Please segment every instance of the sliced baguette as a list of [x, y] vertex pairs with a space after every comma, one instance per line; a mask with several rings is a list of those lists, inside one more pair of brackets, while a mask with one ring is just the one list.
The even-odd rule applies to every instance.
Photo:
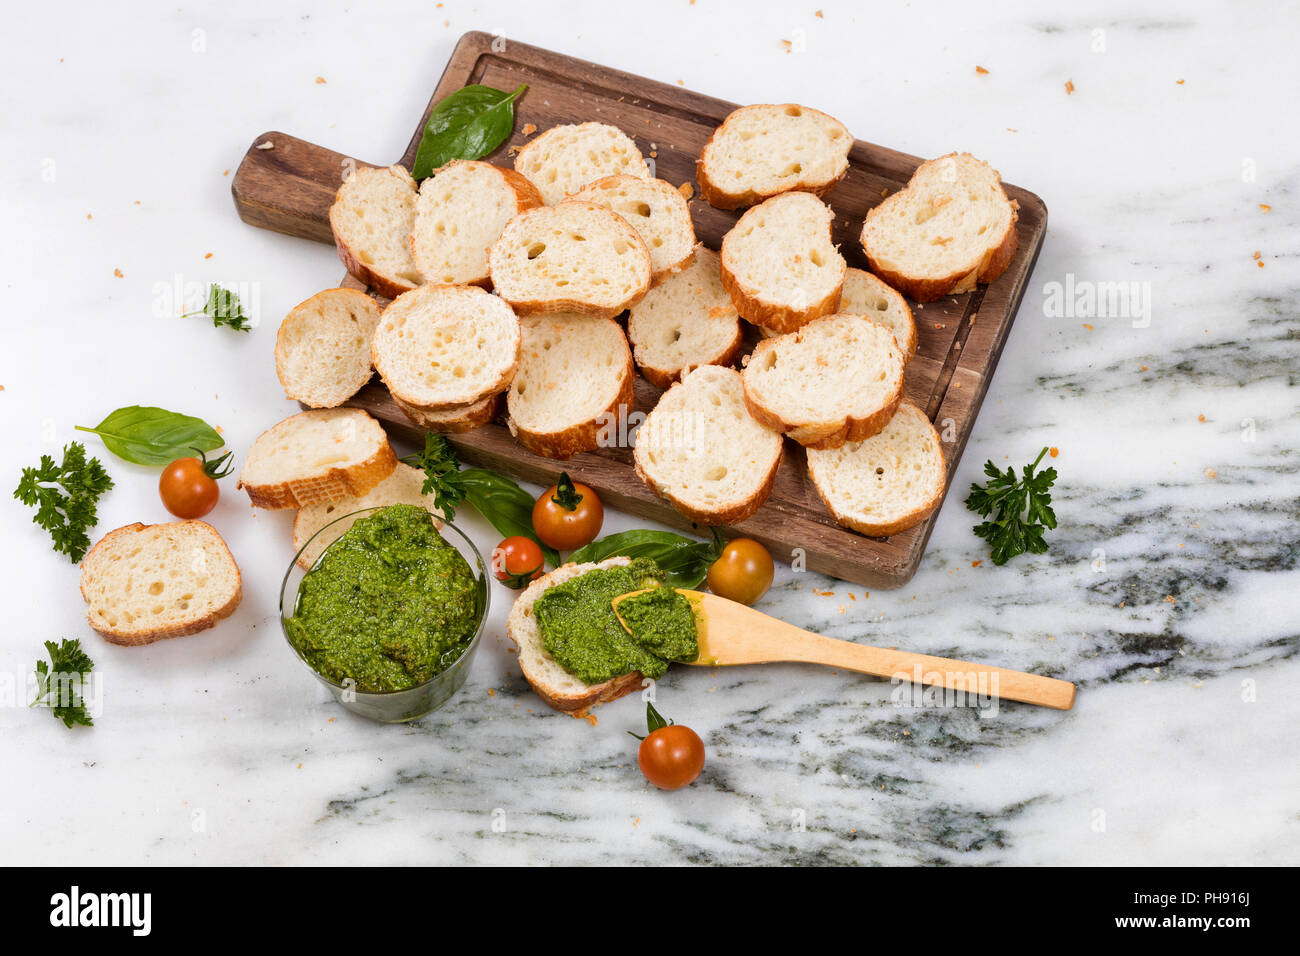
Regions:
[[847, 266], [831, 239], [832, 212], [821, 200], [807, 192], [792, 192], [777, 196], [749, 209], [723, 238], [721, 250], [721, 279], [740, 315], [754, 324], [782, 333], [793, 331], [813, 319], [837, 311]]
[[112, 643], [135, 646], [200, 632], [232, 614], [240, 603], [242, 592], [240, 571], [220, 534], [208, 523], [194, 520], [151, 525], [136, 523], [108, 532], [88, 553], [82, 563], [80, 590], [88, 606], [88, 625]]
[[581, 124], [556, 126], [542, 133], [520, 149], [515, 158], [515, 169], [535, 185], [547, 205], [557, 204], [586, 185], [607, 176], [623, 174], [649, 178], [651, 173], [642, 155], [631, 138], [616, 127], [596, 122], [586, 122]]
[[756, 420], [809, 448], [830, 449], [851, 441], [860, 441], [880, 431], [893, 416], [902, 396], [905, 359], [890, 328], [856, 315], [839, 313], [814, 320], [795, 332], [762, 340], [755, 347], [742, 374], [746, 404]]
[[747, 106], [732, 112], [709, 138], [697, 162], [697, 178], [703, 198], [715, 207], [728, 210], [755, 204], [786, 191], [799, 190], [822, 196], [846, 175], [853, 138], [842, 123], [825, 113], [795, 104]]
[[247, 453], [237, 486], [245, 491], [255, 506], [272, 509], [294, 508], [366, 494], [393, 471], [398, 461], [380, 424], [364, 410], [350, 408], [308, 410], [285, 419], [259, 436]]
[[739, 353], [743, 340], [739, 316], [721, 281], [719, 255], [701, 244], [697, 247], [693, 262], [684, 270], [652, 288], [641, 302], [632, 308], [628, 317], [627, 332], [637, 364], [644, 378], [660, 388], [668, 388], [686, 371], [704, 365], [730, 365]]
[[907, 361], [915, 355], [918, 340], [916, 327], [912, 312], [905, 299], [900, 293], [871, 273], [859, 269], [849, 268], [846, 275], [838, 312], [860, 315], [890, 328]]
[[348, 177], [338, 191], [329, 212], [329, 219], [339, 256], [348, 272], [387, 298], [392, 298], [421, 284], [424, 280], [412, 258], [409, 240], [415, 218], [417, 187], [407, 170], [399, 164], [384, 168], [359, 168]]
[[[325, 548], [350, 528], [356, 519], [344, 517], [350, 514], [365, 509], [397, 504], [410, 504], [426, 508], [434, 517], [435, 527], [440, 526], [441, 513], [435, 508], [433, 495], [422, 495], [421, 491], [425, 478], [424, 472], [400, 461], [392, 473], [364, 495], [346, 497], [333, 502], [310, 505], [298, 510], [293, 525], [293, 540], [299, 566], [306, 570], [311, 568]], [[313, 539], [314, 535], [336, 520], [328, 532]]]
[[517, 172], [480, 161], [455, 160], [438, 170], [421, 184], [410, 241], [413, 260], [426, 282], [490, 286], [488, 251], [511, 219], [523, 211], [542, 205], [542, 198], [531, 182]]
[[749, 517], [760, 508], [770, 492], [782, 455], [782, 437], [756, 420], [747, 410], [740, 373], [728, 368], [706, 365], [689, 372], [667, 391], [637, 431], [634, 452], [635, 471], [649, 487], [691, 520], [707, 525], [734, 524]]
[[489, 255], [492, 282], [497, 293], [521, 315], [550, 312], [574, 312], [610, 318], [639, 301], [650, 287], [652, 271], [650, 254], [640, 235], [625, 219], [603, 206], [581, 201], [571, 201], [530, 210], [510, 221]]
[[872, 272], [919, 303], [970, 291], [978, 284], [994, 281], [1009, 265], [1018, 245], [1017, 206], [1005, 195], [998, 172], [988, 164], [966, 153], [955, 153], [921, 164], [905, 187], [868, 212], [860, 238]]
[[687, 201], [677, 189], [663, 180], [621, 174], [603, 178], [584, 187], [572, 195], [571, 200], [586, 201], [609, 208], [624, 218], [638, 231], [645, 243], [651, 259], [652, 285], [688, 267], [695, 253], [695, 233]]
[[529, 585], [515, 601], [507, 620], [507, 634], [518, 647], [518, 660], [524, 677], [547, 706], [583, 718], [589, 708], [614, 700], [640, 688], [643, 678], [640, 672], [632, 672], [595, 685], [587, 684], [565, 670], [546, 650], [533, 612], [536, 601], [547, 590], [590, 571], [629, 564], [632, 559], [625, 557], [614, 557], [598, 563], [566, 564], [544, 575]]
[[427, 285], [398, 297], [384, 310], [372, 339], [372, 362], [395, 399], [424, 410], [447, 410], [475, 404], [504, 389], [512, 379], [518, 359], [520, 343], [519, 322], [511, 308], [499, 298], [476, 286]]
[[873, 437], [860, 442], [850, 442], [834, 450], [808, 450], [807, 457], [809, 473], [828, 510], [839, 524], [868, 535], [887, 536], [909, 529], [928, 517], [942, 501], [946, 472], [940, 438], [924, 412], [909, 402], [903, 402], [885, 428]]
[[526, 317], [522, 320], [523, 342], [519, 366], [508, 393], [509, 428], [519, 442], [535, 454], [560, 459], [599, 447], [602, 434], [615, 431], [633, 407], [635, 370], [623, 331], [614, 320], [574, 314], [558, 314]]
[[503, 393], [495, 393], [475, 403], [446, 409], [425, 409], [407, 403], [394, 397], [394, 402], [413, 423], [426, 430], [446, 434], [463, 433], [491, 422], [499, 416], [503, 403]]
[[278, 330], [274, 354], [277, 374], [287, 397], [316, 408], [336, 407], [354, 395], [372, 377], [370, 342], [381, 311], [371, 297], [357, 290], [337, 288], [323, 291], [294, 307], [284, 319]]

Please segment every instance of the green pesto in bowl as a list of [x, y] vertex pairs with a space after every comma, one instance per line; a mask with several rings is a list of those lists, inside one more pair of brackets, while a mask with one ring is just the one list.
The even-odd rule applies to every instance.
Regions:
[[[698, 654], [697, 633], [692, 611], [684, 596], [662, 584], [665, 575], [650, 559], [636, 558], [628, 564], [593, 570], [544, 591], [532, 608], [545, 649], [562, 668], [585, 683], [595, 684], [635, 671], [653, 680], [662, 677], [671, 661], [693, 661]], [[650, 594], [629, 599], [618, 606], [631, 630], [622, 627], [611, 603], [618, 596], [647, 588], [658, 588]]]
[[339, 685], [354, 681], [356, 690], [369, 694], [407, 690], [432, 679], [453, 664], [468, 649], [477, 629], [480, 610], [477, 581], [463, 555], [440, 535], [427, 510], [411, 505], [391, 505], [359, 520], [327, 548], [301, 582], [293, 615], [283, 621], [290, 644], [318, 674]]

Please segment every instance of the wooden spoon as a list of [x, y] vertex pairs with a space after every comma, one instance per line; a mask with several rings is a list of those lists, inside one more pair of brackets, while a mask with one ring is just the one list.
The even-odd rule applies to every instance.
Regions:
[[[678, 590], [694, 606], [700, 654], [691, 664], [711, 667], [773, 662], [805, 662], [841, 668], [881, 677], [944, 687], [984, 699], [1001, 698], [1065, 710], [1072, 708], [1075, 694], [1074, 683], [1012, 670], [920, 654], [863, 645], [806, 631], [749, 607], [712, 594], [689, 590]], [[617, 617], [620, 602], [642, 591], [621, 595], [612, 602]]]

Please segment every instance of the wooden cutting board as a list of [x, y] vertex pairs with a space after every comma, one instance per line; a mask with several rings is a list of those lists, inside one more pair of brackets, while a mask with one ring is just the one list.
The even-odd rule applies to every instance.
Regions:
[[[658, 175], [675, 186], [694, 182], [694, 162], [708, 136], [737, 105], [478, 31], [461, 37], [399, 163], [411, 167], [428, 114], [439, 99], [471, 82], [511, 91], [524, 81], [530, 88], [517, 104], [514, 134], [488, 160], [508, 167], [516, 148], [551, 125], [596, 120], [618, 126], [634, 138]], [[1020, 249], [1008, 270], [995, 282], [971, 293], [913, 307], [919, 338], [918, 352], [907, 368], [905, 396], [925, 410], [941, 434], [950, 480], [963, 451], [1044, 238], [1048, 211], [1038, 196], [1009, 184], [1006, 193], [1019, 203]], [[787, 440], [786, 455], [767, 503], [750, 519], [725, 530], [728, 536], [749, 536], [762, 542], [778, 559], [869, 587], [898, 588], [916, 573], [935, 517], [906, 532], [886, 538], [868, 538], [836, 525], [808, 477], [802, 448]], [[343, 177], [358, 165], [371, 165], [273, 130], [255, 138], [236, 174], [231, 187], [240, 216], [252, 225], [332, 244], [327, 210]], [[535, 483], [550, 484], [562, 469], [596, 489], [607, 506], [690, 532], [707, 534], [651, 493], [633, 473], [630, 448], [603, 449], [560, 462], [533, 455], [517, 444], [501, 423], [449, 438], [463, 459]], [[858, 139], [851, 152], [849, 174], [825, 197], [836, 213], [835, 239], [851, 267], [866, 268], [858, 237], [865, 212], [905, 184], [922, 159]], [[348, 403], [372, 412], [396, 437], [419, 442], [423, 432], [406, 419], [377, 378]], [[714, 209], [696, 197], [690, 205], [698, 237], [715, 251], [739, 214]], [[660, 391], [639, 378], [636, 391], [638, 409], [649, 412]], [[952, 506], [960, 508], [964, 489], [958, 489]], [[343, 284], [363, 287], [349, 276]]]

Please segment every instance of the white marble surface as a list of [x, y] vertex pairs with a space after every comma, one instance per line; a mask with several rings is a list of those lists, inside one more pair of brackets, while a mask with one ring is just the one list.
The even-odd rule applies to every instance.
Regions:
[[[1297, 661], [1297, 318], [1300, 137], [1292, 118], [1296, 5], [1028, 4], [979, 10], [971, 3], [748, 5], [741, 21], [716, 0], [664, 0], [631, 31], [612, 3], [446, 3], [133, 4], [130, 17], [101, 4], [25, 4], [10, 15], [11, 48], [3, 61], [0, 400], [2, 673], [21, 680], [46, 638], [81, 636], [104, 678], [104, 709], [94, 729], [73, 731], [23, 706], [0, 708], [0, 862], [135, 863], [691, 862], [998, 863], [1295, 863], [1300, 852]], [[597, 727], [547, 711], [522, 683], [502, 632], [504, 591], [466, 690], [446, 709], [410, 727], [372, 726], [339, 710], [286, 650], [275, 619], [275, 596], [288, 555], [288, 514], [253, 512], [228, 480], [214, 520], [243, 566], [246, 595], [237, 615], [213, 631], [140, 649], [110, 647], [85, 627], [75, 568], [53, 553], [8, 491], [21, 468], [120, 404], [164, 404], [220, 423], [235, 450], [288, 412], [270, 361], [276, 322], [291, 305], [341, 277], [331, 249], [249, 228], [235, 217], [226, 174], [254, 134], [273, 127], [372, 161], [397, 157], [459, 34], [481, 28], [737, 101], [804, 101], [841, 117], [859, 137], [925, 155], [967, 148], [1048, 202], [1050, 235], [957, 478], [964, 490], [987, 458], [1021, 464], [1045, 444], [1061, 448], [1051, 553], [992, 568], [956, 493], [944, 508], [919, 575], [899, 592], [872, 592], [784, 569], [765, 609], [836, 636], [1048, 672], [1080, 682], [1077, 707], [1067, 714], [1005, 704], [991, 720], [965, 709], [897, 709], [884, 683], [803, 667], [671, 671], [658, 690], [661, 709], [700, 730], [710, 751], [703, 779], [676, 795], [649, 790], [634, 766], [635, 697], [601, 709]], [[261, 324], [249, 337], [153, 314], [156, 283], [258, 282]], [[1152, 321], [1044, 315], [1045, 284], [1076, 279], [1150, 283]], [[103, 456], [118, 485], [103, 501], [101, 528], [167, 519], [155, 492], [156, 472]], [[470, 522], [482, 547], [496, 536]]]

